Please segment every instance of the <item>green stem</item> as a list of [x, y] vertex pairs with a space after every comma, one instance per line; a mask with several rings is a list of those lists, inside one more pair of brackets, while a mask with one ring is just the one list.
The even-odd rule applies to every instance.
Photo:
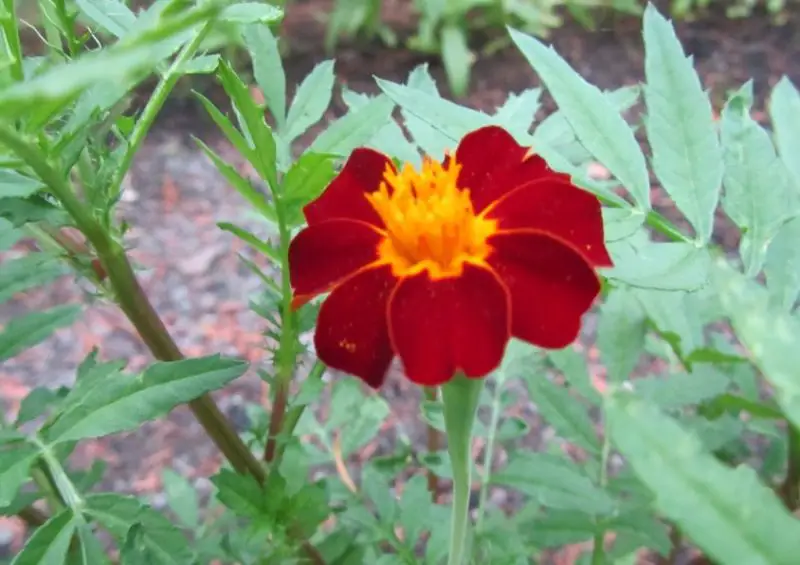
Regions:
[[[308, 404], [303, 404], [298, 406], [294, 406], [288, 409], [283, 420], [282, 433], [286, 437], [291, 437]], [[325, 364], [317, 360], [307, 376], [307, 380], [312, 381], [321, 379], [326, 369]], [[278, 445], [273, 460], [273, 465], [278, 465], [284, 452], [285, 442]]]
[[11, 65], [10, 69], [13, 80], [19, 82], [24, 80], [23, 56], [19, 32], [18, 21], [15, 6], [15, 0], [2, 0], [2, 6], [7, 15], [0, 18], [0, 30], [2, 33], [2, 40], [0, 44], [5, 46], [5, 52], [11, 60]]
[[37, 460], [37, 463], [32, 466], [31, 471], [31, 477], [45, 500], [46, 500], [52, 514], [55, 514], [61, 510], [64, 505], [54, 484], [51, 477], [43, 463]]
[[471, 448], [472, 430], [480, 396], [484, 383], [484, 379], [470, 379], [459, 373], [450, 381], [441, 387], [444, 410], [444, 417], [448, 440], [448, 450], [450, 457], [453, 476], [453, 500], [450, 545], [448, 565], [464, 565], [469, 525], [469, 503], [471, 487]]
[[135, 125], [128, 141], [128, 146], [108, 186], [108, 194], [114, 198], [119, 192], [122, 182], [130, 167], [134, 158], [155, 120], [181, 75], [181, 69], [195, 54], [206, 37], [211, 31], [216, 23], [216, 19], [211, 19], [197, 31], [191, 41], [184, 46], [169, 68], [162, 76]]
[[[611, 444], [608, 433], [604, 432], [598, 481], [601, 488], [605, 489], [608, 482], [608, 461], [610, 456]], [[606, 563], [605, 554], [605, 531], [602, 530], [595, 534], [593, 541], [593, 549], [591, 561], [591, 565], [603, 565]]]
[[496, 432], [501, 411], [500, 395], [502, 388], [501, 383], [496, 383], [492, 400], [492, 404], [489, 428], [487, 442], [484, 454], [483, 465], [483, 473], [481, 477], [481, 482], [478, 511], [476, 525], [476, 529], [480, 532], [483, 522], [488, 495], [494, 446], [496, 437]]
[[786, 507], [791, 511], [796, 510], [800, 504], [800, 429], [787, 422], [787, 436], [788, 464], [786, 476], [780, 488], [780, 493]]

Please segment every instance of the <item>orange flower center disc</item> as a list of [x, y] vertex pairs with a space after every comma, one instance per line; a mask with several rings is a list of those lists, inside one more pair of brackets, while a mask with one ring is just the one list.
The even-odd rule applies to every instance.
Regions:
[[412, 275], [427, 269], [432, 279], [453, 277], [461, 274], [464, 262], [482, 263], [490, 251], [486, 239], [497, 230], [496, 222], [475, 214], [469, 190], [456, 185], [461, 166], [451, 157], [444, 164], [426, 157], [419, 172], [407, 163], [399, 173], [388, 167], [378, 191], [365, 195], [386, 225], [386, 236], [379, 246], [380, 257], [391, 265], [396, 276]]

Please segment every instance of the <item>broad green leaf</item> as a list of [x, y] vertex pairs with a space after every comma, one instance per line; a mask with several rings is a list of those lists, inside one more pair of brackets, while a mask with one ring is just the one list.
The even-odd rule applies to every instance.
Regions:
[[532, 126], [537, 112], [540, 106], [541, 88], [532, 88], [525, 90], [519, 94], [514, 93], [510, 93], [504, 103], [495, 113], [491, 118], [492, 123], [502, 126], [518, 139], [528, 135]]
[[0, 333], [0, 361], [8, 359], [48, 338], [56, 330], [71, 324], [77, 319], [81, 312], [80, 305], [64, 305], [49, 310], [38, 312], [33, 312], [11, 320]]
[[[444, 149], [454, 149], [462, 137], [467, 133], [491, 123], [491, 118], [481, 112], [460, 106], [437, 95], [409, 86], [395, 83], [380, 79], [376, 79], [378, 85], [384, 93], [406, 112], [414, 116], [439, 133], [444, 139], [449, 140], [449, 147], [436, 147], [436, 153], [431, 153], [432, 149], [421, 144], [425, 152], [435, 157], [442, 157]], [[416, 141], [418, 136], [412, 129], [412, 134]]]
[[760, 482], [752, 469], [744, 465], [734, 469], [728, 468], [703, 449], [699, 441], [651, 405], [621, 391], [607, 397], [606, 412], [608, 427], [614, 442], [638, 476], [655, 495], [655, 507], [674, 523], [713, 559], [723, 563], [741, 563], [771, 565], [789, 565], [795, 562], [800, 548], [800, 524], [791, 517], [774, 494]]
[[33, 389], [21, 402], [15, 423], [16, 427], [40, 417], [47, 408], [59, 401], [64, 395], [59, 391], [45, 386], [41, 386]]
[[800, 153], [800, 94], [788, 77], [784, 76], [772, 90], [769, 107], [775, 141], [784, 164], [793, 176], [796, 189], [800, 190], [800, 161], [797, 157]]
[[444, 26], [441, 31], [441, 54], [451, 90], [455, 96], [459, 97], [465, 95], [469, 85], [470, 71], [474, 58], [468, 46], [465, 30], [459, 24], [451, 23]]
[[691, 244], [678, 242], [656, 243], [643, 238], [631, 237], [625, 240], [609, 243], [608, 247], [614, 263], [614, 267], [603, 272], [608, 279], [634, 287], [667, 291], [693, 291], [702, 288], [708, 281], [709, 256], [707, 250]]
[[391, 115], [394, 105], [386, 96], [377, 96], [361, 107], [346, 114], [332, 123], [316, 138], [307, 151], [313, 153], [329, 154], [340, 156], [347, 156], [356, 148], [368, 142], [392, 119]]
[[380, 523], [392, 528], [396, 522], [398, 511], [398, 505], [391, 488], [387, 488], [386, 477], [372, 468], [367, 468], [362, 475], [360, 489], [373, 504]]
[[633, 289], [633, 293], [639, 301], [645, 313], [652, 323], [667, 341], [685, 358], [689, 356], [694, 350], [702, 346], [704, 339], [703, 329], [704, 323], [698, 318], [697, 313], [691, 306], [690, 295], [679, 291], [665, 291], [646, 289]]
[[569, 391], [553, 383], [543, 374], [529, 374], [525, 376], [530, 398], [536, 405], [541, 415], [555, 430], [561, 437], [593, 453], [600, 453], [600, 444], [594, 429], [594, 425], [588, 414], [588, 407], [571, 395]]
[[552, 548], [584, 542], [591, 539], [599, 529], [593, 516], [584, 512], [573, 510], [548, 510], [545, 514], [525, 524], [523, 529], [529, 542], [540, 548]]
[[76, 525], [76, 520], [71, 510], [65, 509], [51, 518], [42, 526], [36, 529], [24, 547], [12, 561], [10, 565], [61, 565], [66, 563], [67, 554]]
[[795, 195], [790, 193], [789, 177], [783, 162], [778, 159], [769, 134], [751, 118], [750, 111], [752, 100], [752, 83], [747, 83], [728, 100], [722, 112], [722, 123], [721, 128], [725, 166], [723, 208], [728, 215], [743, 231], [740, 253], [749, 276], [753, 276], [761, 270], [769, 243], [785, 220], [798, 211]]
[[[423, 153], [431, 156], [444, 155], [445, 150], [452, 149], [455, 145], [454, 139], [448, 134], [443, 133], [426, 120], [431, 120], [430, 115], [424, 119], [419, 118], [411, 111], [401, 105], [400, 112], [403, 124], [413, 140]], [[405, 86], [413, 91], [420, 91], [437, 100], [441, 99], [435, 80], [429, 73], [427, 63], [415, 67], [409, 75]], [[432, 123], [436, 124], [443, 120], [434, 119]], [[452, 111], [456, 111], [451, 106], [445, 106]]]
[[260, 2], [237, 2], [226, 7], [220, 14], [220, 20], [242, 24], [250, 24], [259, 23], [264, 24], [279, 21], [283, 16], [283, 11], [279, 8], [268, 3]]
[[279, 133], [287, 144], [305, 132], [310, 127], [321, 120], [331, 101], [334, 83], [334, 61], [328, 60], [322, 62], [315, 66], [298, 87], [288, 112], [285, 128]]
[[162, 480], [169, 507], [175, 514], [183, 525], [191, 529], [197, 528], [200, 522], [200, 513], [198, 500], [196, 490], [187, 479], [170, 469], [165, 469], [162, 474]]
[[767, 290], [756, 282], [749, 280], [720, 261], [713, 273], [713, 281], [721, 302], [732, 324], [737, 337], [747, 349], [755, 364], [775, 389], [777, 402], [783, 409], [785, 414], [796, 426], [800, 426], [800, 381], [796, 376], [796, 368], [800, 358], [800, 350], [797, 346], [797, 337], [800, 333], [800, 319], [781, 309], [770, 305]]
[[615, 503], [606, 492], [594, 485], [575, 463], [564, 457], [541, 453], [518, 451], [509, 457], [509, 461], [505, 468], [492, 475], [491, 480], [492, 484], [514, 488], [534, 498], [542, 505], [552, 509], [580, 511], [589, 514], [607, 514], [614, 510]]
[[133, 497], [119, 494], [103, 493], [88, 495], [85, 499], [84, 512], [99, 523], [110, 532], [119, 543], [124, 542], [132, 526], [137, 523], [141, 529], [139, 540], [146, 548], [153, 561], [148, 562], [154, 565], [184, 565], [193, 562], [194, 556], [184, 535], [160, 513]]
[[621, 382], [629, 379], [641, 355], [643, 349], [646, 330], [646, 317], [634, 295], [629, 289], [622, 287], [611, 291], [609, 296], [600, 308], [600, 318], [598, 324], [597, 343], [602, 361], [606, 367], [608, 379], [613, 382]]
[[111, 565], [111, 562], [102, 545], [92, 530], [92, 526], [86, 523], [78, 523], [76, 531], [79, 542], [79, 547], [76, 553], [75, 560], [70, 562], [70, 565]]
[[643, 546], [657, 550], [663, 556], [667, 556], [672, 548], [672, 543], [669, 537], [667, 526], [646, 511], [637, 509], [612, 517], [602, 524], [610, 530], [623, 535], [631, 535], [635, 537], [636, 547]]
[[569, 66], [552, 48], [548, 48], [534, 38], [510, 28], [511, 37], [543, 82], [570, 124], [579, 140], [623, 185], [632, 195], [640, 209], [649, 210], [651, 206], [649, 198], [650, 184], [646, 161], [630, 127], [598, 88], [588, 83]]
[[553, 350], [548, 352], [548, 359], [557, 370], [561, 372], [568, 384], [585, 398], [589, 400], [594, 404], [599, 403], [601, 398], [590, 378], [589, 371], [585, 357], [573, 348], [570, 347], [558, 350]]
[[[211, 480], [217, 490], [216, 497], [219, 501], [239, 516], [253, 518], [266, 515], [267, 511], [264, 506], [264, 493], [262, 488], [252, 476], [238, 474], [228, 469], [221, 469]], [[272, 493], [276, 495], [283, 496], [283, 493]]]
[[332, 156], [328, 155], [305, 152], [292, 166], [286, 174], [283, 180], [282, 191], [282, 203], [288, 216], [288, 221], [294, 224], [303, 224], [302, 208], [320, 195], [328, 184], [332, 181], [335, 175]]
[[262, 24], [252, 24], [244, 27], [244, 40], [252, 60], [254, 77], [266, 100], [268, 108], [274, 118], [279, 130], [284, 130], [286, 121], [286, 78], [281, 59], [277, 41], [267, 26]]
[[429, 516], [432, 504], [430, 491], [428, 490], [426, 477], [418, 473], [405, 483], [399, 505], [399, 521], [403, 529], [405, 538], [411, 547], [416, 543], [421, 533], [426, 527], [426, 523]]
[[164, 415], [177, 405], [185, 403], [213, 390], [220, 388], [244, 373], [248, 364], [240, 360], [215, 356], [170, 362], [158, 362], [150, 367], [140, 376], [122, 375], [100, 382], [91, 390], [87, 391], [82, 403], [77, 404], [62, 414], [44, 434], [48, 442], [55, 443], [102, 436], [135, 428], [147, 421]]
[[702, 403], [726, 392], [731, 385], [731, 381], [725, 374], [710, 367], [699, 367], [691, 374], [675, 374], [664, 376], [654, 376], [632, 380], [633, 388], [642, 399], [649, 401], [663, 410], [674, 410]]
[[137, 18], [135, 14], [121, 0], [76, 0], [76, 4], [81, 13], [87, 17], [91, 22], [109, 32], [119, 39], [127, 34], [136, 22]]
[[0, 445], [0, 507], [9, 506], [15, 498], [21, 486], [28, 480], [30, 466], [39, 453], [38, 448], [31, 443], [17, 441]]
[[[14, 227], [11, 222], [4, 218], [0, 217], [0, 251], [8, 250], [22, 238], [22, 231]], [[0, 296], [2, 296], [3, 290], [3, 285], [7, 283], [0, 282]], [[9, 260], [4, 260], [4, 270], [8, 268]], [[0, 274], [0, 281], [3, 281], [4, 276]], [[0, 302], [4, 301], [4, 298], [0, 298]]]
[[332, 430], [338, 430], [342, 439], [342, 455], [346, 457], [370, 441], [378, 432], [383, 422], [389, 414], [389, 407], [384, 399], [374, 394], [365, 394], [357, 382], [352, 380], [339, 380], [334, 386], [332, 396], [330, 417], [326, 423], [328, 428]]
[[711, 104], [693, 67], [692, 58], [687, 58], [670, 22], [660, 15], [653, 5], [649, 4], [644, 15], [645, 69], [647, 82], [644, 92], [647, 105], [646, 129], [653, 154], [653, 168], [663, 187], [695, 229], [698, 242], [708, 243], [713, 230], [714, 213], [719, 199], [723, 170], [722, 156], [713, 119]]
[[800, 217], [794, 217], [782, 225], [778, 230], [768, 248], [764, 268], [767, 286], [770, 292], [772, 303], [788, 311], [793, 308], [800, 294], [800, 244]]
[[0, 199], [10, 197], [19, 197], [26, 198], [34, 194], [45, 185], [40, 180], [23, 175], [16, 171], [11, 169], [0, 169]]
[[0, 271], [0, 303], [9, 299], [18, 293], [43, 284], [50, 282], [66, 272], [63, 266], [53, 258], [43, 253], [30, 253], [17, 259], [8, 259], [3, 261], [3, 267]]

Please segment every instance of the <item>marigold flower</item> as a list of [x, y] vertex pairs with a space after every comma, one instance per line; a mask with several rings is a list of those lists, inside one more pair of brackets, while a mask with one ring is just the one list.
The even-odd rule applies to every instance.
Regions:
[[465, 135], [454, 153], [440, 163], [427, 157], [419, 171], [407, 164], [399, 171], [387, 156], [368, 148], [356, 149], [322, 195], [303, 209], [309, 225], [293, 239], [288, 253], [295, 308], [320, 294], [331, 292], [321, 306], [314, 340], [319, 357], [328, 366], [358, 376], [374, 388], [381, 386], [393, 357], [400, 357], [408, 379], [429, 387], [449, 381], [458, 369], [470, 377], [484, 377], [500, 364], [508, 341], [512, 336], [545, 348], [564, 348], [577, 338], [582, 318], [599, 293], [600, 283], [594, 268], [613, 266], [605, 246], [600, 204], [596, 197], [572, 184], [569, 176], [552, 171], [541, 157], [520, 146], [504, 128], [488, 126]]

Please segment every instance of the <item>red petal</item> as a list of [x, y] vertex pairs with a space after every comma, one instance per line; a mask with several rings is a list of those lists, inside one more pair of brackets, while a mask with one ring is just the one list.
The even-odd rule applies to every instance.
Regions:
[[605, 246], [603, 224], [600, 202], [595, 196], [575, 186], [567, 180], [557, 177], [550, 177], [517, 188], [492, 205], [486, 214], [487, 218], [497, 219], [499, 230], [534, 230], [546, 232], [564, 240], [582, 252], [594, 267], [613, 267], [611, 259]]
[[487, 126], [467, 134], [461, 141], [456, 151], [456, 160], [462, 167], [458, 180], [459, 187], [469, 189], [475, 210], [479, 212], [506, 193], [521, 185], [545, 176], [556, 175], [538, 155], [526, 156], [530, 150], [519, 145], [507, 131], [497, 126]]
[[468, 377], [483, 377], [500, 364], [510, 333], [509, 295], [494, 273], [488, 269], [466, 264], [461, 277], [431, 280], [426, 272], [401, 280], [389, 301], [389, 327], [394, 350], [402, 361], [408, 378], [418, 384], [426, 386], [436, 386], [448, 381], [460, 368]]
[[304, 213], [308, 224], [334, 219], [354, 219], [382, 226], [382, 221], [364, 195], [378, 189], [385, 173], [387, 165], [394, 169], [392, 161], [380, 152], [367, 148], [358, 148], [351, 153], [343, 168], [318, 198], [305, 206]]
[[515, 232], [493, 236], [488, 242], [494, 251], [487, 260], [509, 290], [511, 298], [512, 334], [516, 337], [541, 347], [555, 349], [566, 347], [576, 339], [580, 329], [582, 316], [590, 307], [600, 290], [600, 282], [588, 262], [578, 251], [559, 241], [542, 233], [530, 232]]
[[291, 243], [288, 251], [290, 279], [295, 296], [295, 307], [321, 293], [326, 292], [336, 284], [353, 273], [378, 260], [378, 246], [383, 236], [371, 225], [359, 221], [347, 220], [331, 220], [309, 226], [298, 233]]
[[387, 327], [386, 314], [389, 297], [398, 282], [388, 265], [364, 270], [335, 288], [322, 305], [319, 313], [314, 341], [318, 357], [330, 367], [357, 376], [374, 388], [381, 387], [394, 354], [392, 350]]

